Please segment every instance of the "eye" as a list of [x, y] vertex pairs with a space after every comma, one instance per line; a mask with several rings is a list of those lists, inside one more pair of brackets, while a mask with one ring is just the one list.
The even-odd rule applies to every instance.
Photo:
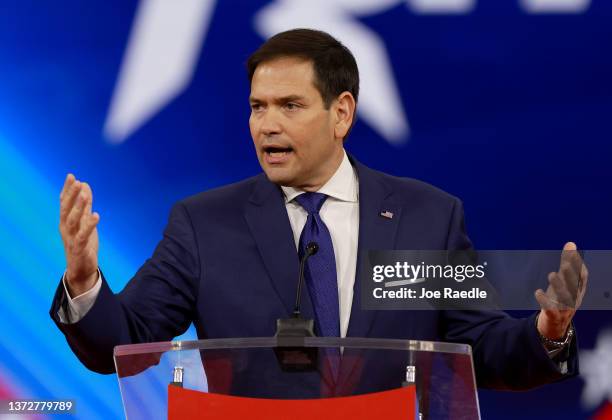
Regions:
[[295, 110], [299, 108], [299, 105], [293, 102], [287, 102], [289, 103], [285, 104], [285, 108], [290, 111], [291, 111]]
[[257, 103], [252, 103], [250, 106], [252, 111], [255, 112], [261, 111], [263, 108], [263, 106], [261, 104]]

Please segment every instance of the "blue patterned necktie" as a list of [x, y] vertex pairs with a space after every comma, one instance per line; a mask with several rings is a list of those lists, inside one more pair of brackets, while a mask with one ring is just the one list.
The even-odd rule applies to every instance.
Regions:
[[328, 229], [320, 217], [319, 211], [328, 196], [324, 194], [313, 192], [306, 192], [296, 197], [296, 201], [308, 212], [307, 220], [300, 237], [299, 246], [299, 254], [300, 260], [305, 252], [306, 246], [311, 242], [318, 243], [318, 252], [307, 260], [305, 270], [305, 279], [313, 306], [315, 317], [315, 323], [318, 335], [325, 337], [339, 337], [339, 302], [335, 258], [331, 236]]
[[[306, 192], [296, 197], [296, 201], [307, 211], [308, 215], [306, 223], [300, 236], [298, 257], [302, 258], [309, 243], [314, 242], [318, 243], [318, 252], [307, 260], [304, 273], [315, 316], [315, 328], [318, 335], [324, 337], [339, 337], [340, 333], [338, 288], [334, 250], [330, 233], [320, 216], [319, 211], [328, 196], [324, 194], [313, 192]], [[338, 381], [340, 361], [340, 352], [338, 348], [323, 348], [320, 353], [324, 355], [323, 374], [324, 383], [333, 388]], [[325, 380], [329, 374], [331, 372], [331, 380]]]

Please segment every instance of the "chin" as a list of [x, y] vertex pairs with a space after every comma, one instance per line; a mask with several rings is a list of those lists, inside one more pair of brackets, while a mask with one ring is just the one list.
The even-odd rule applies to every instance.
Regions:
[[278, 168], [264, 168], [264, 172], [265, 172], [268, 179], [272, 182], [279, 185], [287, 186], [291, 186], [295, 182], [294, 177], [287, 173], [283, 170]]

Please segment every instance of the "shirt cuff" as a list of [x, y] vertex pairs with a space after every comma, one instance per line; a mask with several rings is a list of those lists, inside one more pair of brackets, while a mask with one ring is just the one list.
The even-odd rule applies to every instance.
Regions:
[[552, 361], [555, 362], [560, 373], [564, 375], [568, 373], [569, 348], [574, 338], [573, 336], [570, 341], [562, 347], [553, 350], [549, 350], [542, 342], [542, 344], [547, 352]]
[[64, 311], [64, 307], [60, 307], [57, 313], [59, 318], [62, 323], [70, 323], [68, 324], [76, 323], [84, 317], [94, 304], [102, 285], [101, 274], [98, 268], [98, 279], [94, 286], [88, 291], [73, 298], [71, 297], [66, 285], [65, 274], [62, 278], [62, 283], [65, 291], [65, 295], [67, 302], [66, 309], [68, 314]]

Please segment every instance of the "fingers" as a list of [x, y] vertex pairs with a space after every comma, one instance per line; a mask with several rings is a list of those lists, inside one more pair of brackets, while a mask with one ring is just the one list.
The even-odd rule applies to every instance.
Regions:
[[73, 174], [69, 173], [66, 178], [61, 192], [60, 195], [60, 201], [61, 201], [70, 187], [74, 182], [75, 178]]
[[581, 267], [580, 274], [578, 289], [578, 295], [576, 305], [576, 310], [581, 306], [583, 299], [585, 295], [588, 282], [588, 277], [589, 273], [586, 265], [584, 263]]
[[584, 293], [584, 282], [588, 273], [584, 264], [582, 257], [578, 251], [576, 244], [572, 242], [569, 242], [564, 245], [561, 255], [560, 268], [559, 266], [558, 276], [563, 284], [562, 288], [566, 291], [568, 296], [575, 305], [581, 303], [581, 297]]
[[561, 255], [561, 259], [560, 264], [562, 265], [565, 263], [570, 264], [574, 269], [577, 274], [579, 272], [580, 268], [583, 264], [582, 258], [579, 252], [578, 252], [576, 244], [572, 242], [567, 242], [564, 246]]
[[84, 200], [83, 209], [80, 215], [74, 217], [79, 217], [78, 224], [78, 229], [75, 237], [75, 241], [74, 245], [79, 249], [85, 246], [89, 237], [97, 225], [101, 217], [96, 213], [92, 214], [91, 209], [93, 202], [93, 195], [90, 186], [84, 181], [81, 194], [79, 198]]
[[545, 293], [542, 289], [537, 289], [534, 294], [535, 298], [542, 309], [552, 309], [553, 306], [549, 304], [549, 300]]
[[92, 191], [88, 183], [83, 183], [82, 186], [82, 190], [81, 194], [85, 196], [85, 201], [84, 214], [89, 215], [91, 215], [92, 206], [93, 202], [93, 196]]
[[568, 260], [572, 267], [574, 273], [573, 275], [577, 277], [576, 286], [576, 292], [578, 297], [578, 301], [581, 302], [586, 290], [586, 286], [588, 282], [588, 276], [589, 274], [588, 269], [582, 257], [578, 251], [576, 244], [572, 242], [567, 242], [564, 246], [563, 250], [568, 254]]
[[[78, 181], [72, 174], [68, 174], [60, 198], [61, 202], [60, 209], [60, 230], [65, 240], [69, 240], [74, 245], [78, 242], [86, 241], [89, 235], [96, 225], [99, 219], [99, 215], [92, 218], [92, 209], [93, 195], [90, 186], [86, 183]], [[75, 241], [75, 237], [81, 233], [80, 241]], [[86, 236], [82, 237], [85, 234], [80, 231], [88, 232]]]
[[588, 282], [588, 278], [589, 274], [587, 266], [584, 263], [581, 268], [580, 278], [581, 282], [581, 293], [584, 294]]
[[551, 272], [548, 276], [548, 280], [549, 284], [545, 293], [542, 289], [538, 289], [534, 292], [534, 296], [541, 308], [548, 311], [553, 310], [561, 310], [568, 309], [567, 298], [563, 292], [558, 290], [560, 288], [557, 273]]
[[542, 309], [549, 310], [558, 309], [560, 305], [557, 301], [552, 298], [546, 293], [541, 289], [537, 289], [534, 294], [535, 298]]
[[548, 275], [549, 286], [546, 293], [549, 298], [557, 303], [557, 309], [563, 309], [574, 308], [577, 300], [577, 290], [562, 274], [553, 272]]
[[568, 242], [564, 245], [563, 250], [566, 251], [575, 251], [577, 250], [577, 246], [575, 243], [571, 242]]
[[81, 190], [82, 185], [78, 180], [74, 179], [75, 180], [67, 185], [67, 190], [63, 191], [60, 197], [60, 223], [66, 223], [67, 218], [70, 213]]
[[561, 265], [559, 271], [556, 276], [559, 290], [562, 290], [575, 297], [578, 295], [579, 286], [580, 280], [580, 266], [576, 267], [571, 263], [564, 261]]
[[78, 249], [83, 249], [86, 245], [88, 241], [90, 236], [96, 227], [100, 219], [99, 214], [97, 213], [90, 214], [84, 215], [82, 222], [81, 220], [80, 228], [75, 238], [74, 246]]
[[77, 233], [79, 229], [82, 217], [86, 215], [85, 210], [88, 205], [89, 198], [87, 196], [84, 192], [80, 192], [76, 198], [74, 205], [70, 211], [69, 215], [67, 216], [65, 225], [68, 234], [73, 235]]

